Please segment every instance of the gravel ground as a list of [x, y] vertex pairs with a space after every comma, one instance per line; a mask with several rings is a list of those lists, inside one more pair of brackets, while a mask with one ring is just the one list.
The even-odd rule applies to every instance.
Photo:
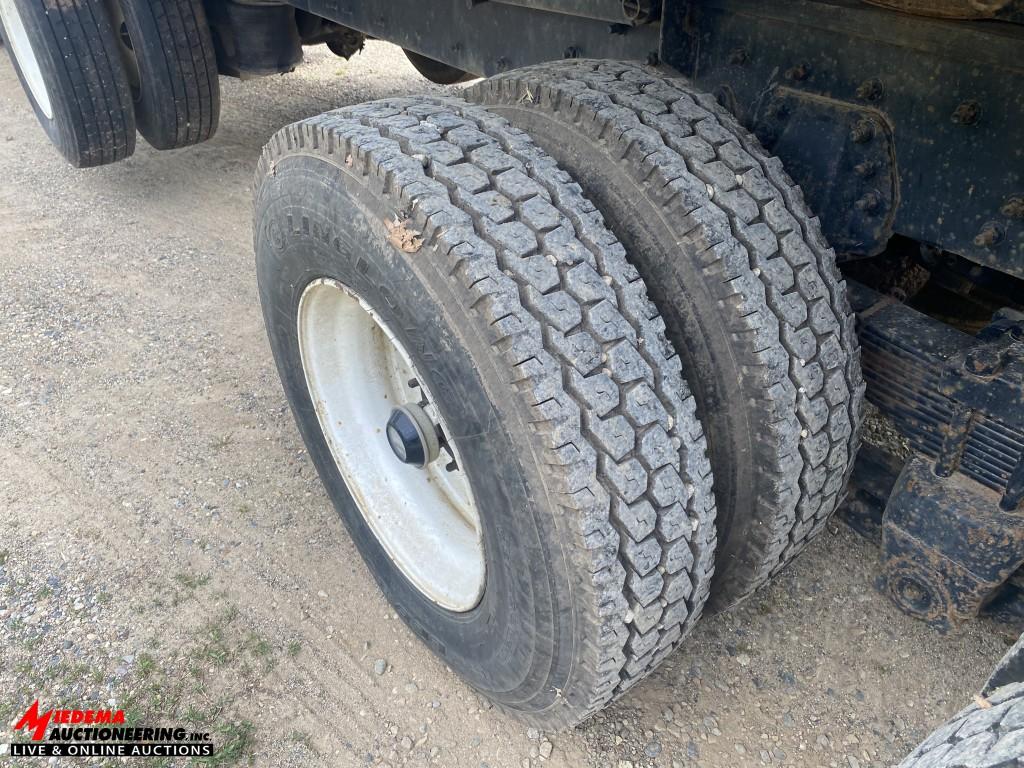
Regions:
[[284, 123], [362, 100], [432, 90], [390, 45], [373, 43], [350, 64], [317, 47], [295, 74], [253, 82], [224, 81], [222, 127], [213, 142], [189, 150], [158, 154], [142, 144], [128, 163], [81, 173], [64, 165], [40, 131], [5, 57], [0, 67], [0, 717], [11, 725], [37, 697], [44, 707], [121, 707], [146, 724], [181, 722], [215, 731], [220, 763], [277, 766], [433, 765], [502, 768], [532, 766], [890, 766], [971, 697], [1012, 638], [1010, 630], [982, 620], [944, 637], [900, 614], [873, 590], [877, 553], [837, 523], [771, 585], [733, 612], [705, 619], [676, 655], [614, 707], [570, 733], [539, 734], [488, 707], [426, 650], [389, 610], [342, 528], [303, 449], [276, 377], [257, 304], [250, 236], [250, 178], [261, 145]]

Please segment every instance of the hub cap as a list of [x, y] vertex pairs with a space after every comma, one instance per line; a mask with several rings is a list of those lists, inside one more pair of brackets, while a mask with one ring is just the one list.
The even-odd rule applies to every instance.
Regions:
[[16, 0], [0, 0], [0, 20], [13, 56], [19, 67], [33, 99], [40, 110], [49, 120], [53, 118], [52, 105], [39, 63], [27, 34]]
[[464, 612], [475, 606], [484, 590], [485, 568], [479, 517], [470, 485], [452, 435], [404, 347], [376, 313], [362, 298], [336, 280], [318, 279], [309, 284], [300, 298], [297, 323], [303, 371], [318, 418], [337, 466], [365, 521], [393, 562], [424, 595], [447, 610]]

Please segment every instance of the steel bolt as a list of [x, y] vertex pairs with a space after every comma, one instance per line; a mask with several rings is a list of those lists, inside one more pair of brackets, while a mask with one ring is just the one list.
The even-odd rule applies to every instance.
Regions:
[[903, 596], [912, 603], [916, 603], [925, 598], [927, 594], [923, 588], [918, 583], [907, 583], [903, 589]]
[[866, 192], [861, 198], [856, 201], [855, 206], [858, 210], [868, 214], [874, 214], [881, 208], [881, 200], [878, 194], [874, 192]]
[[1024, 219], [1024, 196], [1015, 195], [1008, 198], [1000, 208], [1000, 213], [1007, 218], [1016, 219]]
[[879, 79], [875, 78], [864, 80], [858, 87], [856, 93], [857, 97], [865, 100], [876, 101], [882, 98], [884, 94], [884, 85]]
[[787, 118], [789, 115], [789, 109], [788, 105], [780, 101], [771, 102], [766, 111], [768, 117], [769, 117], [781, 120]]
[[810, 66], [805, 62], [803, 62], [789, 69], [785, 72], [785, 76], [790, 79], [798, 81], [803, 81], [810, 75]]
[[622, 12], [624, 17], [629, 21], [635, 24], [640, 24], [651, 20], [654, 16], [653, 4], [648, 0], [622, 0]]
[[870, 119], [862, 118], [853, 126], [850, 135], [851, 140], [855, 143], [865, 143], [869, 141], [874, 137], [875, 129], [874, 123]]
[[854, 166], [853, 171], [862, 178], [870, 178], [874, 176], [877, 170], [874, 162], [870, 161], [864, 161]]
[[1000, 243], [1004, 236], [1004, 232], [1002, 228], [998, 223], [989, 221], [983, 226], [973, 241], [975, 246], [982, 247], [991, 248]]
[[981, 106], [977, 101], [971, 100], [966, 100], [958, 105], [951, 116], [952, 122], [963, 125], [971, 125], [977, 123], [980, 118], [981, 110]]

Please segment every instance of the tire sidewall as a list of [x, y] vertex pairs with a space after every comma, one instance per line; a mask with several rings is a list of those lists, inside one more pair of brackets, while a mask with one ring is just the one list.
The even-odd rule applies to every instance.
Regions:
[[[547, 495], [537, 466], [520, 447], [531, 442], [526, 411], [512, 394], [510, 369], [502, 373], [494, 363], [495, 351], [477, 329], [479, 322], [442, 268], [447, 257], [425, 245], [416, 254], [404, 255], [388, 243], [384, 223], [397, 215], [391, 204], [343, 169], [319, 158], [298, 155], [286, 158], [261, 185], [257, 196], [255, 245], [260, 298], [273, 353], [292, 411], [320, 477], [374, 578], [399, 615], [428, 646], [473, 686], [510, 709], [536, 711], [558, 705], [556, 690], [567, 686], [577, 654], [571, 607], [572, 584], [559, 540], [568, 533], [556, 530], [552, 516], [540, 510], [557, 508]], [[479, 605], [466, 613], [454, 613], [438, 607], [423, 596], [391, 561], [353, 501], [324, 437], [302, 371], [296, 324], [298, 302], [306, 285], [317, 278], [333, 278], [353, 289], [377, 311], [407, 349], [451, 432], [466, 436], [458, 442], [480, 514], [487, 572], [485, 589]]]
[[[29, 41], [40, 67], [52, 107], [53, 117], [48, 117], [40, 107], [30, 89], [20, 63], [16, 57], [7, 32], [0, 20], [0, 29], [8, 55], [11, 60], [20, 82], [38, 120], [51, 142], [75, 165], [78, 151], [72, 126], [71, 104], [63, 94], [74, 91], [67, 72], [54, 58], [56, 48], [46, 20], [46, 14], [41, 3], [34, 0], [12, 0], [18, 7]], [[58, 13], [60, 8], [55, 7], [51, 12]]]

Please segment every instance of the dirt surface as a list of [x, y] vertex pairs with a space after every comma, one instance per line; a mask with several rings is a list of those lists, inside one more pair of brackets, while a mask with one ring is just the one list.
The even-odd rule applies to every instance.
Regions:
[[143, 145], [127, 163], [82, 173], [65, 166], [39, 129], [5, 56], [0, 64], [0, 723], [11, 724], [38, 697], [43, 707], [121, 707], [146, 724], [181, 722], [212, 730], [221, 749], [217, 763], [274, 766], [438, 765], [500, 768], [506, 766], [886, 766], [895, 764], [913, 745], [970, 699], [1012, 638], [1011, 630], [982, 620], [945, 637], [903, 616], [873, 590], [877, 552], [837, 522], [770, 586], [737, 610], [704, 620], [681, 650], [616, 706], [571, 733], [537, 734], [480, 701], [394, 617], [348, 539], [308, 460], [279, 387], [257, 303], [250, 235], [250, 182], [260, 147], [279, 126], [328, 109], [373, 98], [438, 89], [421, 80], [396, 48], [374, 42], [350, 64], [317, 47], [294, 75], [244, 83], [225, 79], [221, 128], [211, 143], [181, 152], [157, 153]]

